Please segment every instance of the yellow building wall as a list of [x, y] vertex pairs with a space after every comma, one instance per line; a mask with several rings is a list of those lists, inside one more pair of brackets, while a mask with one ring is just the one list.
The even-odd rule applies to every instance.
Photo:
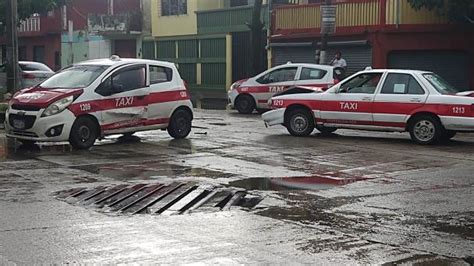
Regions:
[[167, 16], [161, 16], [161, 0], [152, 0], [151, 4], [152, 26], [152, 35], [155, 37], [163, 37], [187, 35], [192, 35], [197, 34], [197, 22], [196, 11], [224, 8], [224, 0], [187, 0], [187, 14], [183, 15]]

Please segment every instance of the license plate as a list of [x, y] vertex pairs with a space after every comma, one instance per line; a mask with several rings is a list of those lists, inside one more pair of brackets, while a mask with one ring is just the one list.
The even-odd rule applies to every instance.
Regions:
[[13, 127], [19, 129], [24, 129], [25, 127], [25, 122], [23, 120], [19, 120], [15, 119], [14, 121], [13, 119]]

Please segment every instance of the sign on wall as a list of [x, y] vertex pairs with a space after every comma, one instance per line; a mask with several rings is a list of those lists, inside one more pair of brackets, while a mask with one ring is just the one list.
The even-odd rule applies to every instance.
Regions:
[[324, 34], [332, 34], [336, 32], [336, 15], [337, 7], [334, 5], [322, 5], [320, 10], [321, 12], [321, 33]]

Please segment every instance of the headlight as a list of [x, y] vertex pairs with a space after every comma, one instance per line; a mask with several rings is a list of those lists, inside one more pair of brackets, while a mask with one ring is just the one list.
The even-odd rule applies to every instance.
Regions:
[[240, 82], [235, 82], [230, 86], [229, 91], [231, 91], [239, 87], [241, 84]]
[[42, 117], [45, 117], [57, 114], [63, 111], [73, 102], [74, 98], [73, 96], [69, 96], [55, 102], [47, 107], [44, 111], [42, 115]]

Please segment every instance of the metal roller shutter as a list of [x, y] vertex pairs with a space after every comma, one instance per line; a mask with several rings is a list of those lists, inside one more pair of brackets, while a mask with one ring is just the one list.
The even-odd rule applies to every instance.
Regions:
[[389, 68], [410, 69], [430, 71], [437, 73], [457, 88], [464, 90], [468, 90], [469, 86], [469, 57], [466, 52], [458, 51], [446, 51], [434, 50], [432, 51], [395, 51], [390, 53], [388, 57], [388, 64]]
[[[368, 66], [372, 66], [372, 50], [370, 46], [366, 45], [351, 46], [341, 45], [333, 45], [328, 51], [328, 60], [331, 61], [336, 51], [341, 51], [345, 60], [347, 61], [348, 66], [347, 71], [347, 75], [351, 74], [364, 69]], [[303, 45], [299, 47], [291, 46], [280, 46], [272, 48], [273, 62], [274, 66], [284, 64], [288, 62], [297, 63], [315, 63], [314, 54], [314, 49], [308, 45]]]
[[274, 66], [285, 64], [288, 62], [297, 63], [315, 63], [314, 54], [314, 50], [310, 47], [275, 47], [272, 49], [273, 61]]

